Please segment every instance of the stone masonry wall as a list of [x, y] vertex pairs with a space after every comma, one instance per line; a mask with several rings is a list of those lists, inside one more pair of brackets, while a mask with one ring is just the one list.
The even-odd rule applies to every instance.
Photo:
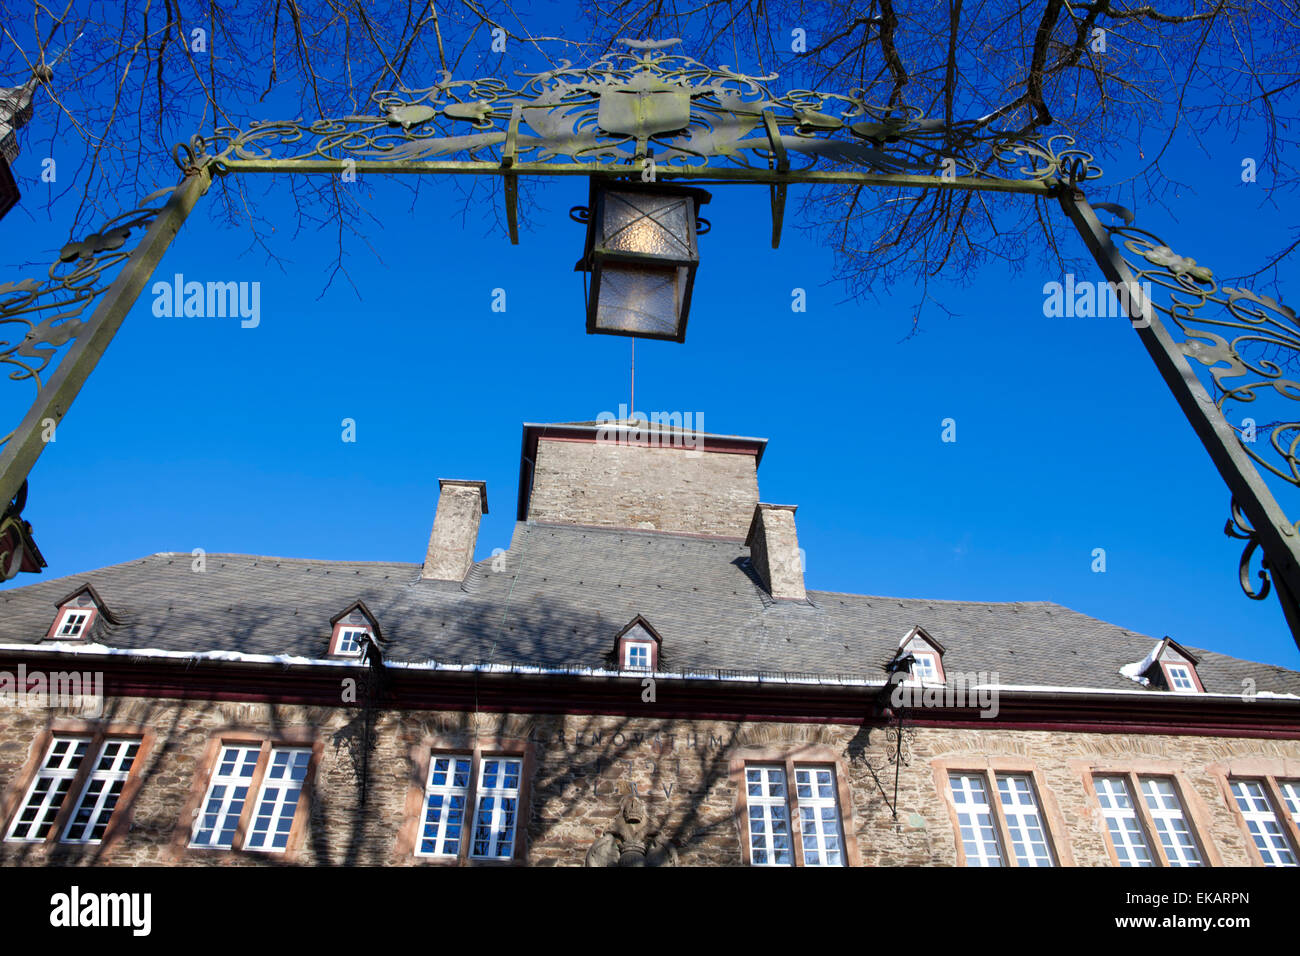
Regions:
[[745, 537], [759, 496], [754, 455], [600, 442], [544, 440], [539, 441], [528, 519], [544, 522]]
[[[1227, 865], [1249, 865], [1248, 840], [1210, 767], [1257, 758], [1284, 766], [1286, 775], [1300, 778], [1300, 742], [1201, 737], [917, 728], [901, 778], [897, 823], [886, 806], [885, 793], [892, 799], [893, 775], [882, 730], [840, 725], [683, 721], [601, 716], [542, 716], [412, 712], [379, 714], [371, 768], [369, 806], [359, 813], [359, 710], [260, 704], [109, 699], [104, 722], [148, 726], [156, 735], [134, 806], [130, 831], [106, 853], [97, 848], [0, 843], [0, 864], [66, 863], [256, 865], [280, 860], [236, 853], [172, 851], [174, 837], [189, 830], [181, 815], [206, 746], [216, 735], [237, 731], [312, 729], [323, 748], [301, 852], [293, 862], [384, 865], [420, 863], [410, 853], [396, 854], [411, 784], [421, 782], [411, 755], [433, 737], [455, 746], [501, 736], [532, 741], [534, 761], [526, 825], [526, 861], [531, 865], [581, 865], [587, 847], [613, 823], [621, 799], [634, 785], [676, 846], [685, 865], [735, 865], [741, 863], [741, 834], [735, 815], [737, 792], [730, 772], [732, 759], [828, 747], [851, 790], [851, 808], [843, 808], [845, 827], [855, 833], [863, 865], [954, 865], [957, 839], [939, 780], [949, 764], [979, 769], [999, 760], [1033, 765], [1063, 824], [1053, 834], [1059, 853], [1079, 865], [1109, 865], [1103, 822], [1085, 786], [1081, 766], [1138, 760], [1179, 770], [1192, 792], [1188, 796], [1207, 823], [1200, 835]], [[52, 712], [0, 708], [0, 797], [11, 807], [19, 776]], [[879, 787], [868, 764], [879, 770]]]

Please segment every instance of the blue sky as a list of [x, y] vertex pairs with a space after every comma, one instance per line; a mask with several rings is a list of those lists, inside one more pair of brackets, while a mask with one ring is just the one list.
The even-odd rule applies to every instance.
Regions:
[[[1060, 270], [989, 265], [970, 284], [932, 283], [930, 292], [956, 314], [928, 309], [918, 334], [908, 337], [916, 290], [905, 284], [858, 302], [830, 282], [832, 255], [802, 225], [793, 189], [782, 249], [771, 250], [766, 189], [715, 186], [686, 344], [640, 342], [636, 349], [638, 410], [702, 413], [706, 431], [770, 438], [759, 475], [762, 500], [795, 504], [810, 588], [935, 599], [1053, 601], [1146, 634], [1299, 669], [1300, 657], [1275, 600], [1249, 602], [1236, 584], [1239, 542], [1223, 536], [1229, 494], [1130, 327], [1119, 319], [1043, 317], [1043, 283], [1061, 278]], [[584, 236], [566, 212], [587, 199], [585, 179], [563, 178], [538, 185], [520, 245], [511, 247], [485, 194], [464, 208], [451, 182], [433, 184], [415, 205], [401, 183], [364, 175], [354, 187], [383, 225], [366, 227], [378, 256], [354, 242], [346, 261], [361, 297], [341, 278], [323, 290], [336, 239], [332, 230], [295, 232], [284, 179], [261, 177], [251, 185], [260, 212], [284, 223], [270, 242], [287, 261], [270, 264], [247, 234], [202, 209], [185, 226], [154, 278], [261, 282], [261, 324], [242, 329], [238, 319], [156, 317], [146, 291], [32, 473], [27, 515], [54, 578], [162, 551], [236, 552], [337, 560], [421, 561], [435, 510], [438, 477], [486, 479], [490, 509], [480, 532], [478, 558], [508, 545], [514, 520], [521, 422], [591, 420], [628, 402], [629, 339], [585, 334], [581, 280], [572, 270]], [[1245, 131], [1238, 140], [1175, 138], [1171, 171], [1194, 187], [1140, 212], [1138, 222], [1222, 275], [1254, 269], [1280, 245], [1298, 210], [1261, 204], [1261, 187], [1240, 182], [1241, 159], [1262, 149]], [[66, 240], [67, 203], [49, 208], [50, 187], [38, 181], [43, 148], [25, 149], [17, 165], [24, 204], [0, 223], [0, 282], [35, 273], [14, 268]], [[1112, 143], [1107, 172], [1116, 181], [1149, 143]], [[29, 393], [6, 383], [0, 410], [14, 421]], [[791, 313], [793, 288], [807, 289], [807, 312]], [[943, 419], [956, 420], [957, 442], [941, 442]], [[345, 417], [356, 421], [356, 442], [341, 441]], [[496, 288], [506, 290], [506, 312], [490, 310]], [[1091, 570], [1096, 547], [1106, 551], [1106, 572]]]

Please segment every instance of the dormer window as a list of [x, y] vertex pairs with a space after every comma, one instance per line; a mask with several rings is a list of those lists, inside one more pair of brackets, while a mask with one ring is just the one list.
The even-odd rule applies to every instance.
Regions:
[[339, 629], [336, 643], [331, 653], [343, 656], [360, 656], [365, 640], [369, 633], [367, 628], [345, 627]]
[[629, 641], [624, 642], [624, 668], [630, 670], [649, 670], [653, 647], [651, 642]]
[[616, 635], [613, 659], [620, 671], [657, 671], [660, 665], [659, 657], [662, 640], [655, 629], [639, 614]]
[[383, 640], [376, 620], [364, 603], [357, 600], [331, 619], [332, 630], [328, 653], [332, 657], [360, 659], [370, 640], [381, 644]]
[[939, 682], [939, 672], [937, 655], [931, 652], [917, 651], [912, 653], [913, 661], [910, 670], [910, 679], [915, 682], [926, 683]]
[[63, 611], [61, 619], [56, 628], [55, 636], [60, 639], [77, 639], [83, 636], [93, 612], [92, 610], [69, 609]]
[[1168, 664], [1166, 670], [1171, 691], [1187, 693], [1196, 693], [1196, 687], [1193, 681], [1191, 669], [1187, 664]]
[[1155, 645], [1147, 656], [1141, 661], [1126, 665], [1120, 669], [1120, 673], [1150, 688], [1183, 694], [1203, 693], [1204, 689], [1197, 671], [1198, 659], [1185, 648], [1167, 637]]
[[56, 603], [57, 611], [44, 639], [54, 641], [87, 641], [91, 636], [93, 627], [100, 616], [112, 624], [120, 623], [91, 585], [86, 584]]
[[911, 662], [907, 669], [906, 683], [916, 685], [943, 685], [946, 680], [942, 663], [943, 647], [922, 628], [918, 625], [912, 628], [900, 642], [893, 664], [888, 668], [891, 673], [896, 672], [903, 660], [910, 656]]

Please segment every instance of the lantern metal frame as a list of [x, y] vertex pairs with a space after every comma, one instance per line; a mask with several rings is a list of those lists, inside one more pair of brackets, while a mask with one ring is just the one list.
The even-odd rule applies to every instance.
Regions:
[[[707, 221], [699, 217], [699, 207], [710, 202], [711, 194], [703, 189], [666, 183], [649, 183], [594, 176], [590, 179], [588, 207], [577, 207], [570, 215], [587, 225], [583, 256], [574, 269], [589, 274], [591, 286], [586, 298], [587, 330], [588, 334], [606, 334], [684, 342], [696, 274], [700, 262], [698, 237], [708, 232]], [[675, 304], [674, 326], [671, 332], [659, 333], [642, 330], [609, 328], [599, 325], [603, 274], [610, 266], [672, 271], [678, 295]], [[684, 236], [676, 236], [664, 225], [663, 232], [685, 249], [680, 256], [668, 256], [605, 245], [608, 204], [619, 194], [635, 195], [682, 200], [687, 203], [687, 214], [683, 219]], [[653, 213], [636, 210], [645, 218], [655, 219]]]

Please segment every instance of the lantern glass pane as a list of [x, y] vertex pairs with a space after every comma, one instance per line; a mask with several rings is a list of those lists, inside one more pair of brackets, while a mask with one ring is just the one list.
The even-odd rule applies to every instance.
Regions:
[[632, 252], [678, 260], [695, 258], [690, 228], [693, 203], [688, 197], [633, 193], [612, 193], [607, 193], [603, 206], [603, 236], [600, 244], [609, 251]]
[[650, 267], [607, 263], [600, 270], [596, 323], [597, 330], [674, 337], [678, 331], [679, 308], [686, 269]]

